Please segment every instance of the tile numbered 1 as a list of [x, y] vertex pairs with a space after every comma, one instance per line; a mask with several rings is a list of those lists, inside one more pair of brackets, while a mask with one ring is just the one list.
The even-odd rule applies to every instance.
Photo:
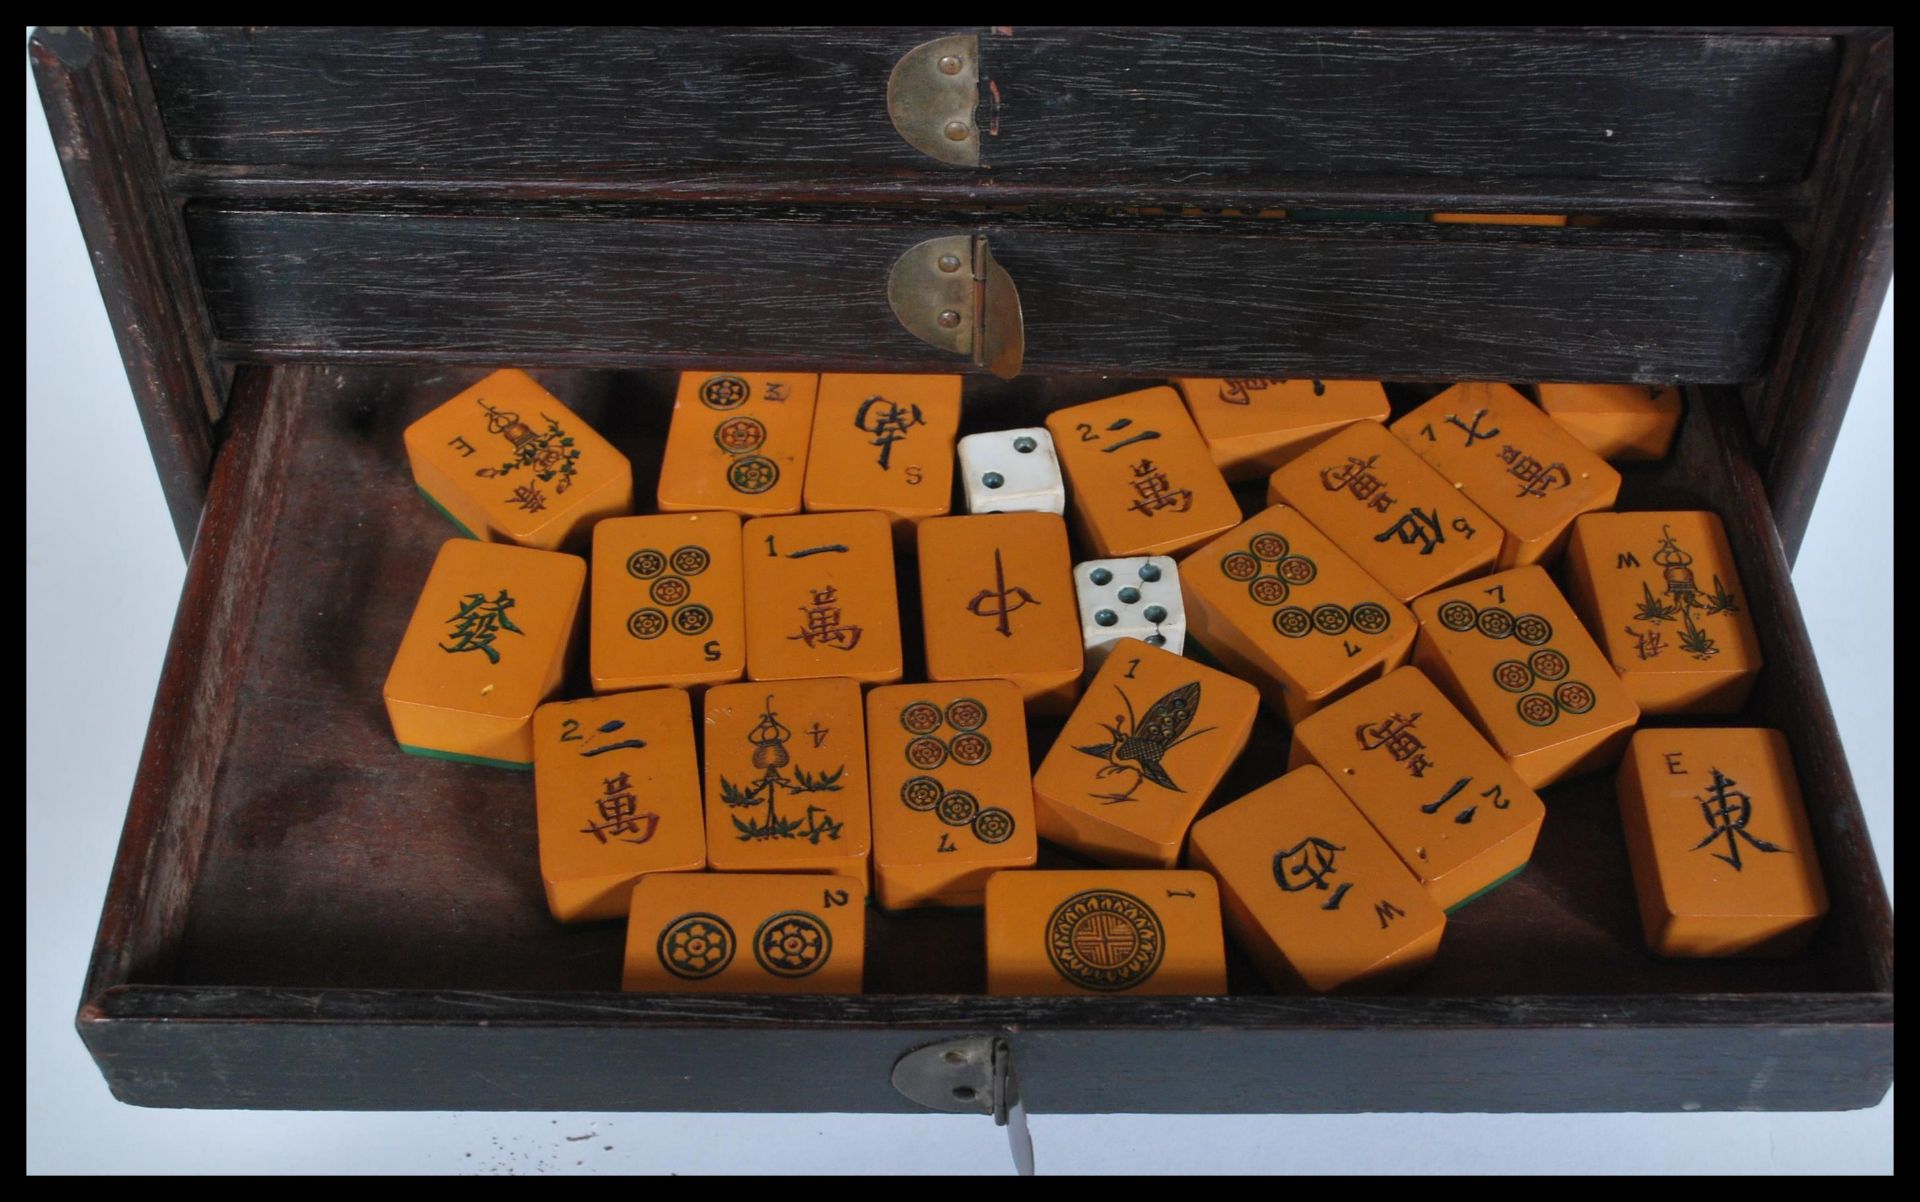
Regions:
[[1318, 766], [1297, 769], [1211, 813], [1193, 827], [1190, 862], [1219, 879], [1226, 927], [1278, 990], [1305, 988], [1318, 992], [1351, 987], [1377, 988], [1396, 984], [1429, 964], [1439, 948], [1446, 915], [1352, 802]]
[[609, 519], [596, 525], [593, 536], [590, 642], [590, 669], [594, 690], [604, 692], [663, 685], [694, 686], [737, 680], [744, 674], [746, 653], [741, 556], [741, 521], [735, 513], [709, 512]]
[[873, 688], [866, 697], [869, 770], [873, 803], [873, 869], [878, 903], [887, 909], [981, 905], [988, 877], [1002, 869], [1031, 867], [1038, 853], [1027, 743], [1027, 727], [1019, 689], [1006, 681], [978, 680]]
[[1473, 504], [1403, 442], [1378, 423], [1358, 421], [1276, 471], [1269, 479], [1268, 504], [1284, 503], [1296, 510], [1403, 603], [1431, 590], [1491, 570], [1499, 554], [1505, 532], [1486, 512]]
[[927, 678], [935, 681], [983, 678], [1007, 679], [1018, 686], [1030, 713], [1063, 714], [1072, 708], [1083, 667], [1066, 526], [1061, 516], [1043, 513], [1009, 513], [926, 519], [919, 527], [917, 556]]
[[1528, 863], [1545, 815], [1544, 804], [1493, 747], [1417, 668], [1404, 667], [1324, 708], [1294, 727], [1289, 768], [1317, 765], [1341, 788], [1443, 909], [1450, 913], [1516, 875]]
[[803, 500], [807, 512], [881, 511], [892, 521], [896, 538], [910, 538], [913, 526], [923, 518], [947, 514], [950, 510], [955, 442], [960, 417], [962, 380], [958, 375], [875, 375], [830, 373], [821, 375]]
[[1295, 509], [1274, 505], [1187, 557], [1182, 581], [1190, 602], [1189, 627], [1194, 639], [1234, 674], [1259, 686], [1268, 703], [1296, 724], [1323, 704], [1403, 664], [1412, 650], [1417, 625], [1410, 611]]
[[1627, 384], [1542, 383], [1537, 386], [1542, 410], [1583, 445], [1606, 460], [1656, 460], [1667, 456], [1684, 408], [1680, 391], [1676, 387]]
[[382, 692], [397, 742], [409, 753], [525, 770], [533, 765], [533, 711], [560, 687], [578, 630], [587, 566], [578, 556], [457, 538], [443, 544], [432, 565], [385, 682]]
[[1555, 561], [1563, 547], [1575, 517], [1612, 507], [1618, 495], [1620, 474], [1540, 411], [1512, 387], [1498, 383], [1462, 383], [1449, 388], [1396, 421], [1390, 429], [1497, 522], [1505, 532], [1498, 568]]
[[899, 680], [904, 666], [892, 534], [886, 515], [870, 512], [758, 518], [743, 523], [742, 541], [748, 676], [755, 681], [844, 676], [869, 684]]
[[1175, 390], [1162, 386], [1057, 410], [1045, 418], [1072, 494], [1071, 517], [1084, 545], [1101, 559], [1160, 554], [1175, 556], [1239, 521], [1238, 505]]
[[834, 872], [866, 880], [871, 838], [864, 706], [858, 683], [840, 678], [725, 685], [708, 689], [704, 701], [705, 795], [709, 861], [716, 871]]
[[1612, 763], [1641, 715], [1621, 681], [1543, 569], [1528, 565], [1420, 597], [1412, 606], [1421, 627], [1413, 662], [1467, 715], [1533, 789]]
[[1391, 409], [1381, 381], [1259, 378], [1183, 378], [1175, 381], [1216, 463], [1230, 482], [1262, 478], [1348, 424], [1364, 420], [1385, 422]]
[[697, 872], [707, 865], [705, 829], [689, 697], [684, 690], [667, 688], [543, 705], [535, 712], [535, 791], [540, 867], [550, 911], [561, 923], [617, 918], [627, 913], [631, 884], [644, 874], [658, 872]]
[[587, 533], [599, 519], [630, 513], [633, 507], [632, 472], [627, 459], [524, 371], [496, 371], [408, 426], [403, 437], [417, 488], [468, 537], [544, 549], [584, 550]]
[[1065, 514], [1065, 486], [1051, 435], [1043, 426], [978, 433], [961, 438], [957, 444], [957, 455], [968, 512], [973, 514], [1026, 511]]
[[1097, 671], [1117, 641], [1130, 637], [1178, 656], [1184, 652], [1187, 624], [1179, 567], [1170, 556], [1153, 556], [1085, 561], [1074, 566], [1073, 574], [1086, 666]]
[[865, 947], [866, 882], [853, 877], [813, 874], [650, 874], [631, 890], [622, 989], [631, 992], [771, 993], [859, 994], [862, 988]]
[[990, 877], [986, 890], [987, 993], [998, 996], [1107, 995], [1111, 994], [1213, 996], [1226, 994], [1225, 951], [1218, 887], [1212, 875], [1201, 871], [1080, 870], [999, 872]]
[[1255, 687], [1232, 676], [1131, 638], [1116, 643], [1033, 777], [1034, 803], [1041, 836], [1097, 861], [1118, 866], [1167, 868], [1175, 864], [1195, 815], [1247, 743], [1260, 700]]
[[1763, 662], [1758, 636], [1720, 517], [1704, 510], [1587, 514], [1576, 522], [1567, 557], [1568, 598], [1605, 650], [1633, 698], [1645, 713], [1736, 713], [1744, 707]]
[[809, 373], [763, 373], [716, 371], [681, 373], [656, 492], [661, 512], [723, 510], [745, 515], [799, 513], [814, 416], [818, 377]]
[[1811, 830], [1786, 741], [1778, 731], [1767, 729], [1667, 728], [1636, 732], [1617, 776], [1617, 792], [1647, 944], [1657, 954], [1679, 957], [1791, 955], [1805, 948], [1829, 906]]

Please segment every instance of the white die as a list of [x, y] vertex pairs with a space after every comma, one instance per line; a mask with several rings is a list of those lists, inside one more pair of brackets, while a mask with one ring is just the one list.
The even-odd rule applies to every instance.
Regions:
[[957, 451], [968, 513], [1031, 511], [1064, 514], [1065, 490], [1053, 441], [1045, 428], [1002, 430], [971, 435], [958, 440]]
[[1085, 561], [1074, 566], [1073, 573], [1088, 671], [1098, 670], [1115, 641], [1131, 636], [1175, 654], [1183, 654], [1186, 623], [1176, 562], [1166, 555]]

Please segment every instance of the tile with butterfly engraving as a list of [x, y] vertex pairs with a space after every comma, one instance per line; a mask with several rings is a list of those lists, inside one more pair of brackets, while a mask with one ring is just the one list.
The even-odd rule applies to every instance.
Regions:
[[892, 531], [886, 515], [867, 511], [758, 518], [743, 523], [742, 549], [748, 677], [760, 681], [845, 676], [866, 684], [898, 681], [904, 668]]
[[1220, 883], [1226, 928], [1277, 991], [1375, 990], [1397, 985], [1430, 964], [1439, 950], [1447, 916], [1383, 838], [1321, 767], [1300, 767], [1213, 812], [1193, 826], [1190, 863], [1213, 874]]
[[1537, 789], [1563, 778], [1610, 765], [1617, 758], [1641, 713], [1616, 673], [1543, 568], [1527, 565], [1419, 597], [1412, 606], [1420, 625], [1413, 663], [1472, 720], [1528, 785]]
[[652, 872], [696, 872], [706, 867], [706, 840], [689, 696], [685, 690], [665, 688], [542, 705], [535, 715], [534, 777], [540, 868], [550, 911], [561, 923], [617, 918], [625, 913], [633, 881]]
[[1038, 854], [1025, 716], [1018, 687], [1001, 679], [875, 687], [867, 696], [869, 775], [873, 805], [873, 871], [878, 904], [890, 910], [927, 906], [976, 906], [982, 903], [987, 880], [996, 870], [1032, 867]]
[[1679, 389], [1671, 386], [1615, 384], [1540, 383], [1537, 387], [1541, 409], [1579, 442], [1606, 460], [1651, 460], [1665, 457], [1677, 431], [1684, 404]]
[[395, 739], [409, 753], [525, 770], [533, 761], [532, 721], [536, 707], [560, 688], [578, 629], [587, 565], [577, 556], [455, 537], [443, 544], [434, 560], [382, 689]]
[[1003, 996], [1102, 995], [1222, 995], [1226, 993], [1225, 950], [1218, 887], [1212, 875], [1198, 871], [1120, 870], [998, 872], [987, 883], [985, 916], [988, 994]]
[[1076, 700], [1083, 659], [1066, 524], [1060, 516], [1047, 513], [1004, 513], [926, 519], [919, 527], [917, 559], [927, 678], [931, 680], [994, 678], [1013, 681], [1020, 689], [1029, 713], [1066, 714]]
[[593, 530], [589, 660], [594, 690], [604, 692], [663, 685], [696, 686], [740, 679], [745, 669], [746, 650], [741, 559], [741, 520], [727, 511], [615, 518], [600, 522]]
[[1128, 867], [1173, 867], [1195, 815], [1247, 744], [1260, 700], [1255, 687], [1230, 675], [1131, 638], [1116, 643], [1051, 747], [1033, 780], [1034, 803], [1041, 836], [1102, 863]]
[[1389, 415], [1389, 402], [1381, 381], [1259, 378], [1183, 378], [1175, 381], [1215, 461], [1229, 481], [1260, 479], [1345, 426], [1364, 419], [1383, 423]]
[[701, 873], [647, 875], [633, 888], [628, 920], [622, 988], [629, 992], [772, 993], [858, 994], [862, 991], [866, 935], [866, 882], [855, 877], [813, 874]]
[[1239, 508], [1188, 412], [1173, 388], [1161, 386], [1056, 410], [1046, 418], [1070, 491], [1068, 511], [1082, 545], [1100, 559], [1157, 554], [1176, 556], [1239, 521]]
[[1317, 764], [1342, 789], [1444, 910], [1453, 911], [1504, 883], [1526, 867], [1546, 814], [1543, 803], [1469, 721], [1416, 667], [1403, 667], [1324, 708], [1294, 727], [1289, 768]]
[[510, 368], [493, 373], [408, 426], [403, 437], [416, 486], [429, 502], [469, 537], [550, 550], [585, 551], [587, 532], [602, 518], [633, 512], [632, 471], [627, 459], [528, 373]]
[[877, 509], [892, 520], [896, 537], [908, 539], [917, 521], [950, 512], [956, 436], [961, 410], [961, 378], [956, 375], [825, 374], [821, 375], [804, 492], [804, 507], [809, 513]]
[[810, 373], [763, 373], [722, 371], [681, 373], [661, 465], [657, 491], [658, 509], [663, 512], [724, 510], [746, 515], [799, 513], [812, 433], [818, 377]]
[[847, 678], [828, 678], [715, 686], [705, 693], [702, 737], [709, 862], [716, 871], [835, 872], [865, 880], [871, 840], [864, 708], [859, 684]]

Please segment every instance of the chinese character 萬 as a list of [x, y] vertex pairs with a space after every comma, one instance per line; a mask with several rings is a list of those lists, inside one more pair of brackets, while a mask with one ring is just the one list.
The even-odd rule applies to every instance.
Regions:
[[842, 609], [837, 603], [837, 590], [833, 585], [822, 589], [809, 589], [813, 599], [810, 605], [800, 607], [807, 621], [799, 633], [787, 636], [788, 640], [803, 640], [810, 649], [819, 644], [849, 652], [857, 645], [863, 632], [861, 626], [842, 623]]

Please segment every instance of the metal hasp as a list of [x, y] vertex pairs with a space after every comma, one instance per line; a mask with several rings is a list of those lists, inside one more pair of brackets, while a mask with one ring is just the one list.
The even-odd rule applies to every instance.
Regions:
[[980, 144], [975, 114], [979, 101], [978, 72], [978, 38], [974, 35], [955, 35], [930, 41], [909, 51], [895, 66], [888, 81], [887, 101], [890, 120], [906, 142], [937, 161], [954, 166], [979, 166]]
[[943, 350], [971, 356], [973, 362], [1002, 378], [1012, 379], [1021, 369], [1024, 353], [1023, 319], [1018, 292], [1009, 274], [993, 257], [985, 235], [956, 235], [928, 240], [908, 250], [893, 264], [888, 283], [889, 304], [904, 327], [918, 338]]
[[991, 1114], [998, 1125], [1007, 1127], [1011, 1152], [1019, 1175], [1034, 1174], [1033, 1148], [1006, 1038], [983, 1036], [945, 1041], [914, 1049], [897, 1060], [891, 1076], [894, 1087], [911, 1101], [941, 1112]]

